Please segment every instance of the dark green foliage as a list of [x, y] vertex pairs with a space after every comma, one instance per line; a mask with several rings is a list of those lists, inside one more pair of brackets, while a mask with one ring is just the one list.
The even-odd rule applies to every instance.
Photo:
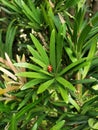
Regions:
[[7, 29], [6, 33], [5, 35], [2, 29], [0, 31], [0, 56], [3, 57], [4, 57], [5, 51], [10, 57], [11, 59], [12, 57], [12, 51], [13, 43], [14, 41], [17, 28], [18, 27], [14, 25], [15, 21], [14, 19], [12, 22], [11, 21]]
[[[0, 126], [1, 130], [5, 129], [10, 130], [78, 130], [89, 130], [98, 129], [98, 58], [97, 54], [98, 30], [98, 13], [91, 17], [88, 17], [88, 9], [86, 6], [85, 0], [45, 0], [41, 1], [37, 0], [0, 0], [1, 9], [4, 13], [0, 19], [0, 25], [2, 24], [0, 32], [0, 100]], [[21, 37], [22, 34], [26, 34], [26, 37]], [[4, 26], [5, 22], [8, 27]], [[21, 55], [24, 53], [25, 57]], [[18, 55], [16, 59], [17, 53]]]

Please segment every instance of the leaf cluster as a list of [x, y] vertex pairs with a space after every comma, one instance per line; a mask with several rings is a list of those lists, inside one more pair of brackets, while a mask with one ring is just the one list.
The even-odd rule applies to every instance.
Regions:
[[[0, 35], [0, 80], [1, 78], [0, 85], [0, 126], [2, 129], [15, 130], [58, 130], [71, 130], [69, 129], [77, 130], [81, 130], [98, 129], [98, 72], [97, 74], [98, 66], [97, 48], [98, 34], [98, 12], [92, 18], [85, 16], [88, 10], [85, 3], [85, 0], [59, 0], [45, 0], [40, 2], [39, 0], [34, 1], [28, 0], [0, 0], [1, 9], [9, 15], [6, 19], [11, 20], [8, 27], [6, 30], [5, 42], [3, 39], [3, 31], [1, 28]], [[29, 30], [27, 36], [27, 41], [30, 37], [30, 43], [26, 45], [25, 41], [17, 43], [20, 46], [25, 46], [26, 49], [25, 56], [18, 55], [16, 59], [14, 54], [18, 54], [18, 51], [14, 53], [15, 36], [19, 34], [20, 29]], [[3, 17], [0, 22], [5, 21], [5, 17], [4, 19]]]

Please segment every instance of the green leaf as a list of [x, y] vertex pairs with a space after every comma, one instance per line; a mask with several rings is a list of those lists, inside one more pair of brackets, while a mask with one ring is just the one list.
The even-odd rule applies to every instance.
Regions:
[[39, 94], [45, 91], [49, 86], [53, 84], [54, 80], [55, 79], [50, 79], [52, 80], [49, 80], [40, 85], [37, 92]]
[[54, 71], [56, 70], [56, 60], [55, 47], [55, 30], [53, 30], [51, 34], [50, 41], [50, 62], [52, 66]]
[[42, 61], [42, 59], [38, 52], [35, 50], [29, 45], [27, 45], [27, 47], [31, 53], [34, 57], [34, 58], [38, 59]]
[[[86, 25], [88, 23], [85, 21], [84, 20], [86, 9], [87, 8], [82, 8], [78, 11], [76, 11], [75, 16], [74, 25], [72, 39], [73, 43], [77, 43], [78, 39], [80, 36], [81, 32]], [[83, 6], [83, 5], [82, 4], [82, 6]], [[78, 50], [77, 49], [77, 51], [78, 51]]]
[[46, 65], [43, 61], [40, 60], [35, 58], [36, 57], [30, 57], [31, 59], [32, 60], [37, 64], [43, 68], [44, 69], [46, 69], [47, 66]]
[[39, 27], [37, 23], [33, 23], [32, 21], [30, 22], [28, 22], [28, 24], [29, 28], [33, 28], [34, 30], [39, 31], [40, 29], [40, 25]]
[[49, 61], [48, 56], [44, 48], [38, 40], [31, 34], [30, 35], [32, 40], [35, 46], [40, 54], [42, 59], [43, 59], [43, 62], [47, 65], [49, 65]]
[[37, 123], [35, 123], [32, 129], [33, 130], [37, 130], [38, 126]]
[[23, 63], [14, 63], [15, 66], [27, 68], [35, 71], [39, 71], [41, 68], [35, 65], [33, 65], [29, 63], [25, 63], [27, 62]]
[[[83, 45], [84, 50], [83, 50], [85, 54], [85, 50], [87, 50], [90, 48], [92, 41], [93, 41], [98, 38], [98, 32], [93, 33], [93, 31], [91, 31], [92, 33], [93, 34], [89, 33], [89, 36], [88, 36], [84, 46]], [[98, 29], [97, 28], [97, 30], [98, 30]]]
[[0, 102], [0, 112], [3, 112], [8, 113], [12, 110], [10, 110], [10, 106], [7, 105]]
[[18, 76], [30, 78], [43, 79], [49, 79], [50, 77], [44, 74], [35, 72], [22, 72], [15, 74]]
[[78, 10], [83, 7], [86, 1], [87, 0], [80, 0], [78, 3]]
[[95, 122], [95, 119], [91, 118], [88, 120], [89, 127], [90, 126], [92, 128]]
[[33, 130], [37, 130], [39, 125], [41, 124], [44, 119], [46, 115], [47, 114], [42, 114], [44, 115], [40, 115], [34, 125], [32, 129]]
[[65, 120], [63, 120], [59, 122], [50, 129], [51, 130], [62, 130], [60, 129], [64, 126]]
[[61, 63], [62, 58], [61, 60], [62, 57], [62, 53], [63, 49], [64, 39], [66, 31], [66, 27], [65, 23], [63, 24], [62, 24], [58, 33], [57, 37], [56, 41], [57, 39], [56, 44], [56, 48], [57, 62], [57, 69], [58, 69]]
[[94, 37], [94, 39], [96, 34], [98, 37], [98, 26], [94, 26], [93, 28], [92, 26], [92, 30], [90, 32], [88, 37], [87, 36], [88, 41], [91, 40], [93, 40], [88, 38], [92, 38]]
[[46, 71], [42, 69], [38, 71], [44, 74], [48, 75], [52, 77], [54, 77], [54, 74], [48, 72], [48, 70]]
[[16, 12], [20, 13], [20, 10], [18, 8], [11, 4], [12, 3], [6, 0], [1, 0], [1, 2], [9, 8], [10, 8]]
[[52, 104], [58, 107], [65, 107], [66, 105], [66, 103], [61, 101], [54, 101], [56, 102], [52, 101], [51, 102]]
[[96, 14], [91, 18], [91, 24], [95, 25], [93, 26], [98, 25], [98, 12], [94, 13]]
[[55, 28], [54, 22], [52, 18], [53, 16], [53, 12], [51, 7], [49, 7], [48, 12], [48, 18], [50, 30], [52, 33], [53, 28], [54, 30]]
[[73, 84], [84, 84], [98, 82], [96, 81], [98, 80], [94, 79], [89, 78], [89, 79], [76, 80], [72, 81]]
[[81, 52], [82, 49], [86, 39], [88, 35], [92, 28], [89, 24], [87, 24], [82, 31], [78, 40], [77, 47], [78, 50], [76, 51]]
[[19, 104], [18, 110], [19, 110], [24, 106], [25, 106], [30, 99], [32, 94], [32, 91], [31, 91], [24, 96], [24, 100], [22, 100]]
[[52, 27], [50, 25], [49, 16], [48, 16], [45, 8], [42, 4], [41, 6], [42, 14], [43, 14], [44, 20], [47, 26], [49, 25], [50, 29], [51, 31], [52, 29]]
[[46, 26], [49, 26], [49, 30], [50, 32], [55, 28], [54, 23], [52, 18], [54, 17], [52, 9], [48, 1], [47, 2], [47, 9], [42, 5], [41, 4], [41, 9], [45, 23], [46, 23]]
[[[62, 70], [59, 74], [59, 75], [63, 75], [65, 73], [69, 71], [75, 67], [77, 68], [77, 66], [83, 64], [81, 63], [85, 63], [86, 58], [81, 58], [83, 59], [80, 59], [77, 61], [73, 63], [72, 63]], [[80, 68], [81, 68], [81, 67], [80, 66]]]
[[16, 116], [17, 115], [13, 114], [10, 125], [9, 126], [8, 130], [17, 130], [17, 125]]
[[[0, 22], [5, 22], [6, 20], [6, 18], [0, 18]], [[1, 6], [1, 8], [2, 8], [2, 7]], [[3, 9], [4, 9], [4, 8], [3, 7]]]
[[[94, 118], [98, 116], [98, 101], [95, 106], [94, 103], [87, 111], [87, 112], [90, 117], [94, 117]], [[93, 105], [94, 105], [94, 106], [93, 107]], [[93, 109], [93, 110], [92, 111], [92, 109]]]
[[32, 103], [28, 104], [19, 111], [16, 113], [16, 120], [18, 120], [26, 113], [31, 109], [33, 108], [44, 99], [48, 96], [44, 96], [40, 98], [39, 99]]
[[2, 30], [0, 30], [0, 56], [3, 57], [4, 57], [5, 47], [4, 49], [4, 44], [2, 40]]
[[75, 87], [68, 81], [65, 79], [61, 77], [57, 77], [56, 79], [59, 83], [65, 87], [65, 90], [67, 88], [73, 91], [75, 91]]
[[76, 101], [71, 98], [71, 96], [69, 96], [69, 102], [78, 110], [76, 111], [80, 111], [80, 107], [79, 106], [76, 102]]
[[77, 61], [76, 57], [73, 55], [73, 51], [68, 47], [65, 46], [64, 48], [66, 51], [71, 61], [73, 62]]
[[14, 19], [13, 22], [12, 20], [7, 29], [7, 30], [5, 44], [5, 51], [12, 59], [12, 49], [13, 41], [14, 41], [17, 28], [15, 25], [13, 25], [15, 21]]
[[[28, 18], [33, 22], [35, 21], [35, 22], [39, 24], [39, 19], [37, 19], [36, 14], [37, 12], [34, 8], [34, 6], [31, 7], [33, 7], [33, 13], [28, 6], [27, 6], [23, 0], [21, 0], [21, 4], [22, 4], [23, 11]], [[31, 4], [33, 5], [33, 3]], [[34, 21], [32, 21], [32, 20], [33, 20]]]
[[89, 126], [93, 129], [96, 130], [98, 130], [98, 121], [93, 118], [90, 118], [88, 121]]
[[61, 95], [63, 99], [67, 104], [68, 102], [68, 92], [65, 88], [64, 90], [61, 86], [57, 87], [59, 88]]
[[34, 16], [39, 24], [41, 24], [41, 19], [39, 18], [42, 18], [41, 15], [40, 11], [39, 13], [39, 8], [35, 8], [35, 6], [34, 2], [33, 2], [30, 0], [28, 0], [28, 4], [30, 8], [34, 15]]
[[96, 130], [98, 129], [98, 121], [94, 124], [93, 129], [97, 129]]
[[72, 6], [74, 6], [81, 0], [67, 0], [65, 4], [66, 8], [68, 8]]
[[90, 109], [91, 109], [91, 105], [92, 106], [94, 102], [98, 101], [98, 96], [96, 95], [94, 95], [94, 96], [85, 101], [82, 107], [82, 112], [80, 113], [85, 114], [89, 108]]
[[95, 54], [97, 42], [97, 39], [94, 39], [92, 42], [92, 44], [87, 57], [87, 60], [91, 59], [88, 64], [88, 65], [84, 67], [83, 78], [82, 76], [83, 80], [86, 76], [89, 70], [91, 63], [92, 59]]
[[33, 88], [35, 84], [36, 86], [38, 84], [43, 81], [41, 80], [43, 79], [34, 79], [32, 80], [31, 80], [24, 84], [22, 88], [20, 89], [23, 90], [30, 88]]

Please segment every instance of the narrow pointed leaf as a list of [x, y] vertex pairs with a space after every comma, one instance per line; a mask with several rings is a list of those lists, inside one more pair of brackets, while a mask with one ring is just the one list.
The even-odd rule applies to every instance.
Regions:
[[41, 80], [43, 79], [34, 79], [32, 80], [28, 81], [30, 82], [25, 83], [21, 89], [22, 90], [28, 89], [29, 88], [33, 88], [35, 84], [36, 86], [38, 84], [43, 81]]
[[47, 26], [48, 24], [50, 28], [51, 31], [52, 29], [52, 27], [50, 25], [50, 21], [48, 20], [49, 18], [49, 16], [48, 16], [44, 6], [42, 5], [41, 4], [42, 15], [43, 13], [44, 20]]
[[30, 9], [25, 3], [23, 0], [21, 0], [22, 7], [24, 11], [26, 16], [28, 17], [29, 16], [32, 22], [33, 19], [37, 24], [39, 21], [36, 16], [35, 13], [37, 13], [34, 9], [33, 7], [34, 14]]
[[43, 115], [39, 116], [37, 120], [32, 129], [33, 130], [37, 130], [38, 126], [41, 124], [44, 119], [46, 115], [47, 114], [41, 114]]
[[50, 62], [53, 67], [54, 72], [56, 68], [56, 61], [54, 60], [56, 60], [55, 47], [55, 30], [53, 30], [51, 34], [50, 43]]
[[48, 75], [52, 77], [55, 75], [53, 74], [48, 72], [48, 70], [46, 71], [42, 69], [38, 71], [44, 74]]
[[35, 58], [36, 57], [30, 57], [31, 59], [32, 60], [37, 64], [42, 67], [45, 68], [46, 68], [46, 67], [45, 63], [40, 60]]
[[[81, 58], [83, 59], [80, 59], [77, 61], [73, 63], [72, 63], [63, 69], [59, 74], [60, 75], [62, 75], [75, 67], [76, 67], [81, 64], [85, 62], [86, 60], [86, 58]], [[81, 67], [80, 66], [80, 68], [81, 68]]]
[[58, 69], [61, 63], [62, 55], [62, 53], [63, 49], [62, 51], [64, 42], [64, 37], [66, 32], [66, 28], [65, 24], [62, 24], [58, 33], [57, 37], [56, 48], [57, 62], [57, 67]]
[[17, 130], [17, 125], [16, 116], [17, 115], [13, 114], [10, 125], [9, 126], [8, 130]]
[[68, 8], [72, 6], [74, 6], [81, 0], [66, 0], [66, 5], [65, 3], [66, 8]]
[[47, 89], [48, 89], [49, 86], [53, 84], [54, 80], [55, 79], [50, 79], [52, 80], [49, 80], [40, 85], [37, 92], [38, 94], [43, 92]]
[[36, 50], [32, 49], [34, 48], [29, 45], [27, 45], [27, 47], [31, 53], [34, 57], [35, 58], [41, 60], [42, 60], [41, 56], [39, 54]]
[[54, 30], [55, 28], [54, 22], [52, 18], [53, 11], [52, 13], [52, 9], [53, 8], [49, 7], [48, 14], [48, 18], [50, 30], [52, 33], [53, 28]]
[[88, 64], [88, 65], [84, 67], [83, 78], [83, 80], [86, 76], [89, 70], [91, 63], [92, 59], [95, 54], [97, 42], [97, 39], [94, 39], [92, 42], [91, 49], [90, 47], [89, 53], [87, 59], [87, 60], [91, 59]]
[[62, 97], [65, 102], [68, 103], [68, 93], [67, 89], [63, 89], [60, 85], [59, 88], [59, 89]]
[[91, 23], [94, 25], [98, 25], [98, 12], [94, 13], [96, 14], [91, 18]]
[[20, 13], [20, 10], [18, 8], [11, 4], [12, 3], [6, 0], [1, 0], [2, 3], [8, 7], [16, 12]]
[[85, 4], [86, 0], [80, 0], [78, 3], [78, 9], [82, 8], [84, 5]]
[[15, 66], [27, 68], [35, 71], [39, 71], [41, 68], [35, 65], [28, 63], [24, 62], [26, 63], [16, 63], [14, 64]]
[[80, 107], [79, 106], [76, 102], [76, 101], [71, 98], [71, 96], [69, 96], [69, 102], [78, 110], [76, 111], [80, 111]]
[[60, 129], [64, 126], [65, 120], [63, 120], [59, 122], [50, 129], [51, 130], [62, 130]]
[[86, 39], [88, 35], [92, 28], [89, 24], [87, 25], [86, 26], [82, 31], [81, 33], [77, 44], [78, 48], [78, 52], [81, 52], [82, 49]]
[[3, 59], [4, 55], [5, 49], [4, 47], [4, 44], [2, 40], [2, 30], [0, 30], [0, 55]]
[[13, 22], [12, 20], [8, 27], [6, 35], [5, 48], [5, 50], [12, 59], [12, 48], [15, 37], [16, 32], [17, 28], [17, 26], [13, 25], [15, 21], [14, 19]]
[[32, 35], [30, 35], [33, 42], [36, 48], [40, 54], [42, 58], [44, 63], [47, 65], [49, 65], [49, 60], [46, 52], [44, 48], [38, 40], [31, 34]]
[[16, 118], [17, 120], [21, 119], [21, 117], [31, 109], [33, 108], [38, 104], [44, 99], [48, 96], [44, 96], [40, 98], [39, 99], [32, 103], [30, 103], [28, 104], [19, 111], [16, 113]]
[[48, 76], [40, 73], [34, 72], [22, 72], [15, 74], [18, 76], [30, 78], [43, 79], [48, 79], [50, 77]]
[[73, 52], [70, 48], [65, 46], [64, 48], [66, 51], [66, 52], [68, 55], [71, 61], [73, 62], [77, 61], [76, 57], [74, 57]]
[[65, 79], [61, 77], [57, 77], [56, 79], [59, 83], [65, 87], [65, 90], [67, 88], [73, 91], [75, 91], [75, 87], [68, 81]]
[[18, 109], [19, 111], [22, 107], [23, 109], [23, 106], [27, 105], [30, 100], [31, 96], [33, 93], [32, 89], [30, 92], [29, 90], [29, 94], [28, 92], [24, 97], [24, 101], [23, 99], [19, 104]]
[[41, 13], [40, 15], [39, 11], [37, 7], [36, 9], [34, 3], [30, 0], [28, 0], [28, 4], [30, 8], [34, 15], [34, 18], [35, 16], [37, 21], [40, 25], [41, 24], [40, 17]]

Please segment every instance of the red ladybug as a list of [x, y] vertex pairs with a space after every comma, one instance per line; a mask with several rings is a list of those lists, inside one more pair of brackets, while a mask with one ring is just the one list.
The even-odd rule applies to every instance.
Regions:
[[47, 72], [52, 72], [53, 69], [51, 65], [49, 65], [47, 69], [49, 71]]

